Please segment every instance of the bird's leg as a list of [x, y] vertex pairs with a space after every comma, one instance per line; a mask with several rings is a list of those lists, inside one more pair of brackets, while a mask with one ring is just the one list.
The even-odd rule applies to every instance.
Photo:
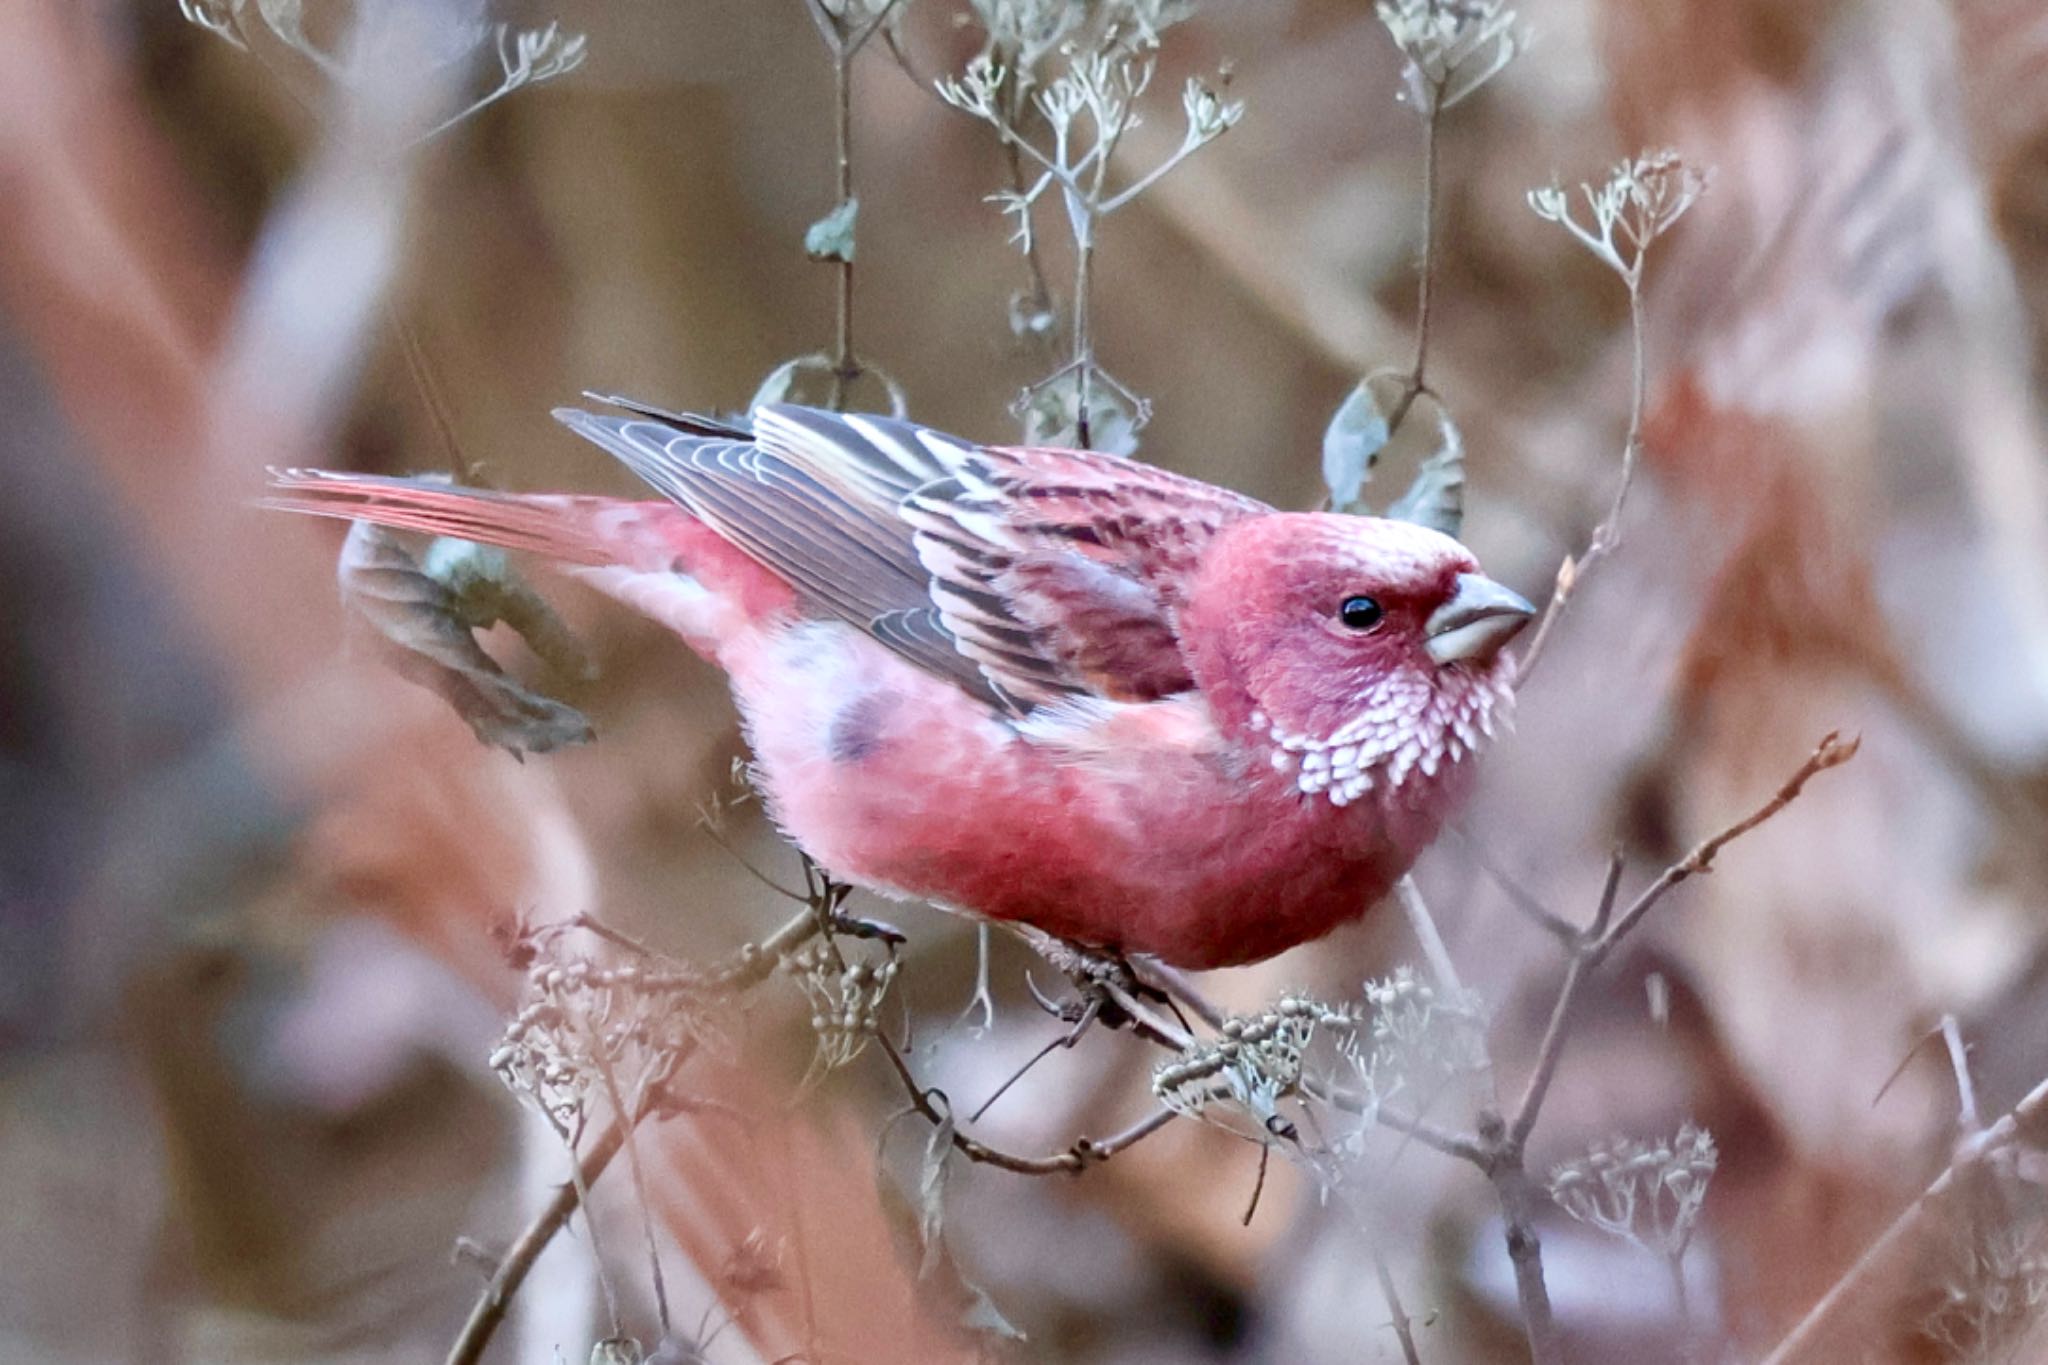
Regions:
[[[1171, 1047], [1183, 1046], [1190, 1034], [1184, 1019], [1179, 1027], [1155, 1014], [1144, 1002], [1162, 1002], [1178, 1016], [1178, 1009], [1168, 994], [1143, 979], [1121, 953], [1106, 951], [1066, 940], [1024, 927], [1024, 936], [1036, 951], [1071, 980], [1078, 992], [1082, 1008], [1094, 1001], [1093, 1018], [1111, 1028], [1127, 1027]], [[1057, 1011], [1065, 1018], [1070, 1006], [1061, 1005]]]
[[847, 912], [842, 909], [832, 912], [830, 923], [833, 932], [855, 938], [882, 942], [892, 951], [907, 943], [907, 935], [901, 930], [885, 921]]
[[844, 906], [855, 887], [836, 878], [800, 850], [807, 899], [819, 917], [821, 927], [829, 933], [883, 943], [892, 954], [908, 940], [900, 929], [883, 921], [846, 912]]

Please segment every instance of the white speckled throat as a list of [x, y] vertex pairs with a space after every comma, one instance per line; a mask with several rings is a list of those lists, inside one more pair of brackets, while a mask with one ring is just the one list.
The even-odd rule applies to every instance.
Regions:
[[1256, 710], [1250, 723], [1271, 742], [1270, 761], [1276, 771], [1294, 774], [1296, 788], [1305, 795], [1325, 794], [1334, 806], [1344, 807], [1374, 792], [1389, 797], [1417, 772], [1427, 779], [1472, 754], [1510, 716], [1512, 696], [1504, 670], [1445, 669], [1432, 678], [1415, 672], [1386, 676], [1364, 695], [1352, 717], [1325, 738], [1290, 731]]

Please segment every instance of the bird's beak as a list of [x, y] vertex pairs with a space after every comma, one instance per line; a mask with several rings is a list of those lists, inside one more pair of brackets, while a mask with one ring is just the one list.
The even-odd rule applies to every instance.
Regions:
[[1426, 650], [1439, 665], [1455, 662], [1483, 663], [1489, 661], [1534, 615], [1534, 607], [1519, 595], [1481, 574], [1459, 574], [1455, 593], [1426, 619]]

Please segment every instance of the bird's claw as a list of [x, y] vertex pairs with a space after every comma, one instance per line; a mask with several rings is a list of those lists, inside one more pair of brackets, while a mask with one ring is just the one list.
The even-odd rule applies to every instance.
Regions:
[[907, 936], [903, 931], [884, 921], [856, 915], [840, 910], [834, 910], [830, 920], [832, 932], [863, 940], [880, 941], [893, 950], [907, 943]]

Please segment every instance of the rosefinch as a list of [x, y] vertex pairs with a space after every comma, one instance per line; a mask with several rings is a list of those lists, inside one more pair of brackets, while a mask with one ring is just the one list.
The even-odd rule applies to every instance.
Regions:
[[1458, 541], [1404, 521], [1292, 512], [1133, 461], [1084, 451], [981, 447], [903, 421], [777, 405], [758, 411], [751, 431], [622, 403], [629, 418], [563, 409], [557, 418], [620, 459], [667, 501], [498, 493], [420, 481], [302, 471], [276, 472], [273, 505], [533, 551], [671, 628], [728, 674], [771, 817], [801, 848], [836, 876], [880, 893], [1030, 926], [1079, 944], [1199, 969], [1255, 961], [1319, 936], [1370, 907], [1410, 865], [1467, 787], [1472, 756], [1510, 700], [1503, 646], [1530, 617], [1530, 604], [1486, 577]]

